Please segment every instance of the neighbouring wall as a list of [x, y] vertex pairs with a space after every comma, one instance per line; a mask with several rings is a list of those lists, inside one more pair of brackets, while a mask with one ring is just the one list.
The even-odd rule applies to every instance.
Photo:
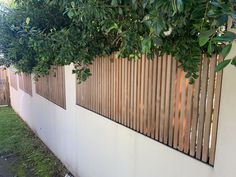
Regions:
[[[32, 97], [20, 89], [16, 90], [12, 87], [10, 89], [12, 107], [42, 140], [68, 168], [75, 176], [82, 177], [191, 177], [236, 177], [236, 137], [235, 139], [236, 131], [236, 70], [232, 65], [224, 70], [218, 131], [218, 136], [217, 140], [215, 166], [212, 167], [166, 146], [105, 118], [97, 114], [76, 105], [76, 88], [75, 75], [71, 75], [73, 66], [65, 66], [66, 110], [60, 107], [40, 96], [35, 91], [35, 84], [33, 80]], [[234, 46], [233, 52], [236, 53], [236, 46]]]

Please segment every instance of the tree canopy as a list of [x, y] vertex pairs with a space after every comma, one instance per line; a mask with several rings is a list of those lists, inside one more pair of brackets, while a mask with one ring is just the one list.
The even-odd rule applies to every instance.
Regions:
[[[15, 0], [15, 8], [7, 8], [1, 5], [0, 14], [0, 50], [4, 55], [0, 62], [8, 66], [13, 65], [20, 71], [28, 73], [33, 73], [37, 76], [48, 74], [49, 70], [52, 65], [65, 65], [73, 63], [75, 67], [73, 71], [77, 74], [79, 81], [84, 81], [91, 74], [88, 66], [93, 63], [94, 59], [98, 56], [109, 55], [114, 52], [117, 52], [118, 57], [129, 59], [138, 60], [142, 54], [146, 54], [151, 60], [156, 55], [170, 54], [178, 60], [181, 68], [185, 71], [187, 77], [192, 84], [198, 76], [199, 68], [202, 54], [209, 56], [216, 54], [220, 54], [225, 57], [229, 52], [236, 37], [234, 33], [228, 31], [228, 27], [233, 27], [232, 19], [236, 19], [236, 0], [230, 0], [151, 0], [40, 0]], [[229, 64], [236, 66], [236, 57], [225, 60], [217, 66], [216, 71], [219, 71]]]

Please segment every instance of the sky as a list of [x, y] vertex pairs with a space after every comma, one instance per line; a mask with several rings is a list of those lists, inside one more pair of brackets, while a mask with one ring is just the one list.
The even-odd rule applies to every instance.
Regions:
[[0, 4], [3, 3], [7, 5], [8, 6], [10, 6], [12, 4], [13, 0], [0, 0]]

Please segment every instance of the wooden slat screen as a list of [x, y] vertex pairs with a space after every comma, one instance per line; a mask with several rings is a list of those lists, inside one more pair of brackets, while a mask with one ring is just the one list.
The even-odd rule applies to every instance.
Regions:
[[7, 73], [6, 69], [0, 67], [0, 105], [9, 105], [10, 103], [9, 85], [8, 80]]
[[17, 75], [15, 71], [11, 70], [9, 70], [10, 79], [10, 83], [11, 87], [12, 87], [17, 90], [18, 90], [17, 77]]
[[23, 73], [22, 73], [18, 75], [19, 81], [19, 88], [25, 92], [32, 96], [32, 82], [31, 75]]
[[66, 109], [65, 87], [65, 76], [64, 67], [60, 66], [56, 66], [52, 68], [49, 75], [39, 78], [38, 77], [38, 81], [36, 83], [36, 93], [49, 100], [50, 101], [63, 108]]
[[134, 130], [180, 151], [213, 166], [216, 142], [217, 128], [222, 76], [222, 72], [215, 73], [215, 65], [223, 59], [215, 56], [210, 59], [204, 58], [201, 69], [199, 78], [194, 85], [189, 85], [188, 81], [185, 77], [184, 72], [177, 67], [177, 62], [169, 56], [156, 57], [154, 60], [149, 60], [144, 56], [138, 61], [129, 61], [126, 59], [116, 59], [113, 54], [111, 57], [97, 58], [90, 67], [93, 75], [85, 82], [77, 85], [77, 104], [100, 114], [110, 119]]
[[8, 76], [7, 75], [6, 69], [0, 66], [0, 79], [4, 79]]

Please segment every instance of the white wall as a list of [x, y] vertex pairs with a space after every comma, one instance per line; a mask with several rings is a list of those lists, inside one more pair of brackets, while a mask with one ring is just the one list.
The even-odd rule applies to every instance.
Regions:
[[28, 124], [32, 129], [69, 169], [75, 175], [81, 177], [236, 177], [236, 77], [236, 68], [228, 67], [224, 72], [219, 125], [218, 130], [218, 136], [216, 152], [216, 159], [214, 168], [146, 137], [94, 113], [76, 105], [75, 88], [76, 87], [75, 76], [71, 74], [72, 66], [66, 66], [66, 71], [65, 75], [66, 81], [66, 97], [67, 111], [61, 108], [35, 93], [35, 86], [33, 83], [33, 98], [19, 89], [17, 92], [14, 88], [10, 88], [12, 105], [15, 110]]

